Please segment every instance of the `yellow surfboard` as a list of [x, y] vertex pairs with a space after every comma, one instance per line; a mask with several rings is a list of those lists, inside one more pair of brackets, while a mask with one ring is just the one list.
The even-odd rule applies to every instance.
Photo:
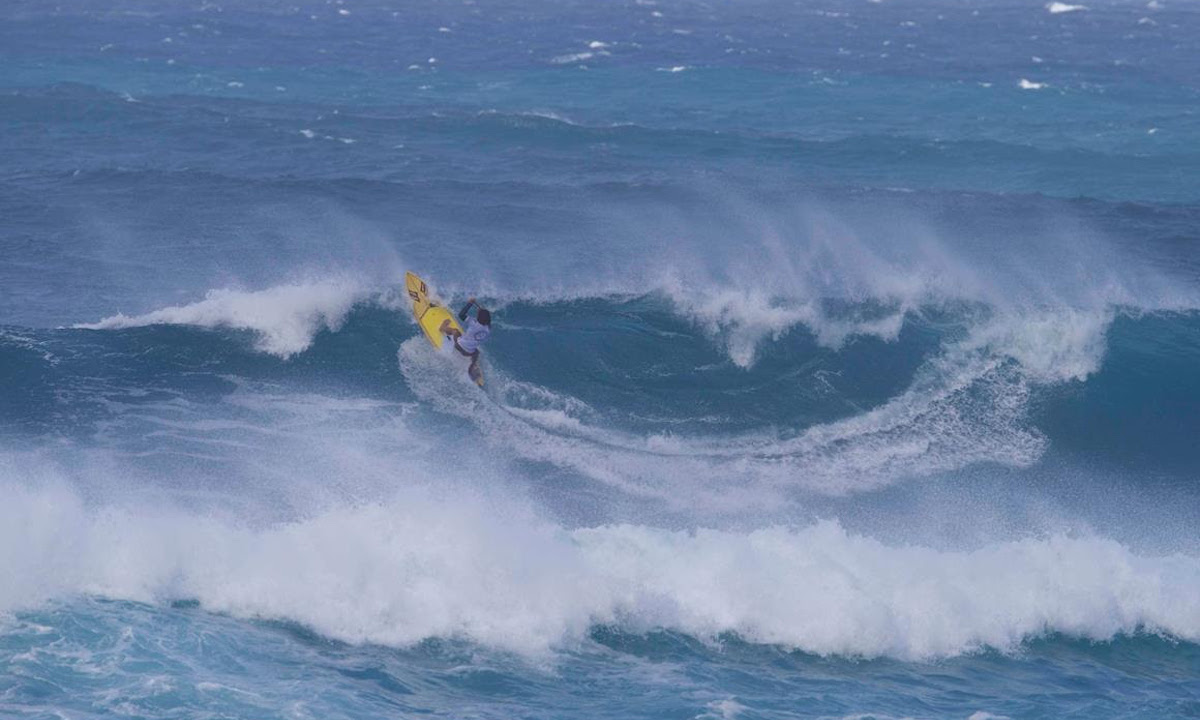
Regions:
[[[452, 313], [429, 298], [429, 289], [427, 283], [412, 272], [406, 272], [406, 288], [409, 296], [412, 300], [414, 317], [427, 338], [434, 347], [440, 350], [446, 338], [441, 331], [442, 322], [449, 321], [449, 327], [462, 332], [462, 328]], [[473, 379], [481, 388], [484, 383], [481, 370]]]

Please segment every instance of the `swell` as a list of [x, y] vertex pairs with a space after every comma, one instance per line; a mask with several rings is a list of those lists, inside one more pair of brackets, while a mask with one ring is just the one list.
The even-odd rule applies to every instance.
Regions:
[[[1057, 196], [1195, 202], [1195, 194], [1172, 179], [1189, 168], [1200, 168], [1200, 155], [1175, 147], [1156, 154], [1139, 145], [1125, 152], [1077, 147], [1042, 147], [1010, 141], [957, 138], [945, 132], [932, 139], [918, 134], [842, 133], [816, 138], [733, 128], [714, 130], [649, 122], [594, 125], [565, 120], [537, 111], [481, 111], [455, 104], [432, 110], [426, 107], [361, 109], [336, 113], [307, 104], [279, 104], [200, 97], [150, 97], [138, 100], [86, 86], [64, 85], [40, 91], [23, 90], [4, 99], [3, 112], [17, 120], [52, 117], [62, 130], [57, 153], [20, 153], [21, 163], [8, 171], [35, 175], [113, 170], [113, 160], [135, 169], [152, 155], [155, 170], [193, 171], [251, 179], [285, 178], [293, 171], [296, 156], [308, 157], [307, 176], [385, 181], [399, 177], [468, 178], [485, 170], [498, 177], [536, 176], [574, 183], [600, 178], [626, 182], [649, 173], [676, 172], [682, 167], [711, 167], [729, 175], [752, 176], [766, 168], [792, 182], [973, 189], [995, 193], [1038, 192]], [[95, 135], [78, 127], [97, 123], [113, 127], [99, 146]], [[23, 146], [37, 138], [25, 135], [19, 131], [6, 134], [3, 142]], [[582, 172], [575, 161], [589, 156], [589, 171]], [[515, 145], [527, 150], [516, 159], [507, 151]], [[593, 157], [596, 146], [609, 148], [604, 157]], [[205, 136], [202, 146], [188, 139]]]
[[[376, 287], [417, 263], [447, 292], [549, 299], [664, 290], [717, 322], [740, 305], [776, 306], [783, 318], [822, 296], [887, 303], [906, 309], [953, 299], [995, 305], [1163, 308], [1192, 306], [1200, 270], [1191, 232], [1200, 218], [1194, 206], [1143, 205], [952, 192], [908, 192], [849, 188], [731, 187], [721, 182], [706, 186], [653, 181], [591, 183], [579, 186], [501, 180], [238, 179], [192, 171], [125, 170], [57, 176], [36, 193], [20, 184], [0, 186], [0, 205], [11, 222], [13, 262], [0, 271], [7, 322], [32, 325], [92, 322], [118, 309], [136, 316], [228, 285], [232, 274], [250, 288], [294, 282], [297, 276], [345, 274]], [[514, 258], [502, 268], [487, 260], [494, 243], [505, 243]], [[88, 295], [38, 289], [87, 283]], [[735, 339], [749, 358], [754, 338]]]
[[[130, 712], [130, 708], [191, 707], [238, 717], [267, 713], [296, 699], [297, 687], [290, 676], [273, 683], [282, 663], [304, 667], [307, 709], [329, 715], [374, 717], [402, 713], [456, 714], [464, 703], [460, 687], [470, 690], [479, 717], [510, 716], [513, 688], [548, 717], [588, 704], [590, 717], [619, 719], [642, 713], [721, 719], [748, 713], [787, 715], [803, 697], [806, 709], [822, 717], [910, 717], [933, 705], [962, 708], [963, 683], [970, 683], [975, 720], [1000, 717], [1035, 717], [1046, 708], [1043, 696], [1014, 693], [1010, 675], [1035, 662], [1042, 683], [1070, 679], [1077, 692], [1093, 687], [1103, 708], [1186, 716], [1192, 698], [1187, 682], [1200, 655], [1200, 646], [1144, 634], [1100, 644], [1055, 634], [1028, 643], [1015, 657], [986, 652], [928, 663], [820, 657], [776, 646], [747, 643], [727, 633], [714, 642], [672, 631], [628, 633], [610, 626], [595, 627], [577, 650], [556, 652], [550, 667], [467, 642], [437, 638], [408, 649], [339, 643], [294, 622], [251, 622], [198, 610], [192, 601], [163, 605], [84, 599], [19, 614], [3, 626], [8, 641], [0, 654], [20, 675], [6, 700], [14, 712], [52, 708], [61, 713]], [[92, 668], [105, 669], [109, 686], [64, 688], [48, 696], [43, 679]], [[148, 683], [144, 672], [112, 672], [116, 663], [141, 668], [150, 665], [178, 666], [198, 682]], [[1100, 660], [1106, 672], [1083, 676], [1078, 670]], [[849, 683], [853, 700], [836, 693]], [[663, 666], [695, 671], [662, 673]], [[895, 690], [897, 686], [915, 688], [911, 694]], [[1147, 668], [1153, 668], [1153, 678], [1146, 685]], [[201, 642], [208, 652], [194, 653]], [[151, 635], [156, 642], [137, 641]]]
[[1200, 393], [1189, 369], [1200, 355], [1200, 321], [1194, 312], [1041, 312], [1031, 315], [994, 315], [972, 306], [932, 306], [902, 313], [894, 330], [857, 311], [831, 321], [845, 336], [831, 343], [818, 315], [803, 314], [768, 330], [749, 365], [731, 355], [721, 329], [665, 296], [503, 302], [497, 310], [502, 329], [487, 356], [490, 380], [486, 396], [460, 382], [458, 366], [431, 352], [406, 318], [401, 298], [338, 286], [329, 306], [313, 305], [320, 288], [303, 288], [304, 303], [292, 304], [287, 285], [269, 293], [217, 294], [194, 305], [164, 309], [139, 317], [116, 316], [80, 329], [48, 331], [8, 328], [0, 341], [15, 400], [6, 409], [9, 428], [83, 434], [131, 403], [168, 397], [220, 399], [237, 388], [230, 378], [283, 383], [290, 388], [337, 388], [405, 402], [415, 399], [437, 413], [469, 421], [485, 442], [507, 455], [548, 463], [642, 496], [716, 507], [733, 502], [763, 505], [797, 489], [840, 495], [983, 463], [1028, 468], [1049, 449], [1177, 473], [1196, 458], [1184, 429], [1192, 426]]
[[[636, 638], [664, 630], [710, 642], [726, 636], [827, 656], [930, 660], [995, 649], [1011, 653], [1053, 636], [1105, 642], [1151, 633], [1194, 645], [1200, 638], [1200, 567], [1194, 553], [1140, 550], [1097, 534], [1052, 532], [961, 549], [883, 542], [832, 521], [740, 529], [671, 530], [636, 522], [575, 526], [546, 518], [528, 505], [493, 453], [477, 468], [468, 456], [447, 465], [444, 442], [423, 453], [428, 408], [470, 420], [488, 445], [519, 456], [522, 447], [538, 447], [546, 462], [577, 463], [579, 473], [609, 473], [627, 490], [699, 494], [684, 484], [661, 484], [683, 465], [685, 483], [704, 482], [704, 473], [719, 469], [724, 480], [758, 460], [797, 459], [796, 476], [821, 464], [799, 438], [710, 432], [699, 443], [660, 435], [655, 444], [636, 449], [637, 433], [597, 422], [568, 393], [579, 387], [570, 372], [541, 377], [551, 388], [511, 377], [529, 369], [496, 361], [487, 369], [499, 392], [485, 399], [389, 312], [364, 306], [350, 312], [337, 332], [320, 332], [309, 349], [285, 360], [254, 350], [254, 339], [228, 329], [198, 330], [162, 325], [105, 330], [5, 330], [0, 351], [33, 367], [88, 374], [100, 359], [126, 374], [128, 396], [93, 385], [86, 391], [120, 407], [126, 433], [152, 427], [154, 448], [124, 447], [110, 425], [101, 450], [60, 468], [34, 453], [0, 456], [0, 472], [9, 500], [0, 510], [0, 570], [19, 581], [0, 590], [0, 610], [43, 606], [49, 600], [83, 595], [156, 603], [189, 600], [212, 612], [298, 623], [327, 638], [409, 648], [438, 637], [536, 657], [577, 647], [598, 633]], [[1138, 356], [1116, 364], [1150, 374], [1193, 366], [1200, 323], [1194, 313], [1151, 313], [1118, 317], [1106, 335], [1110, 354]], [[878, 433], [860, 449], [927, 441], [950, 428], [944, 419], [975, 410], [975, 429], [1003, 420], [991, 403], [940, 395], [949, 375], [914, 381], [901, 371], [881, 396], [882, 408], [913, 392], [911, 407], [934, 408], [894, 424], [904, 443]], [[508, 307], [497, 312], [530, 330], [550, 315], [601, 317], [616, 336], [687, 332], [688, 321], [661, 298]], [[402, 335], [401, 374], [423, 386], [411, 407], [346, 398], [345, 388], [311, 398], [311, 379], [343, 364], [346, 377], [370, 375], [388, 336]], [[158, 476], [150, 486], [130, 488], [128, 450], [160, 452], [181, 434], [208, 437], [207, 453], [232, 452], [210, 472]], [[840, 353], [918, 355], [917, 368], [938, 359], [943, 344], [963, 337], [930, 318], [913, 315], [905, 323], [935, 337], [846, 345]], [[1014, 359], [982, 358], [997, 383], [1006, 391], [1042, 387], [1022, 375]], [[215, 392], [240, 412], [228, 418], [204, 404], [203, 384], [180, 383], [198, 372], [225, 384]], [[787, 365], [821, 349], [814, 337], [796, 337], [778, 347]], [[396, 373], [384, 370], [363, 389], [368, 398], [387, 393]], [[640, 365], [635, 352], [608, 376], [617, 387]], [[571, 328], [545, 337], [568, 348], [588, 333]], [[735, 482], [724, 500], [755, 501], [756, 488]], [[1050, 389], [1103, 380], [1105, 364], [1082, 380], [1058, 379]], [[258, 390], [237, 379], [258, 358]], [[816, 428], [827, 438], [848, 427], [834, 420]], [[949, 402], [956, 412], [933, 424], [938, 402]], [[145, 372], [158, 372], [168, 391], [157, 395]], [[767, 357], [741, 374], [776, 372]], [[197, 504], [201, 488], [221, 498], [217, 505]], [[1010, 427], [991, 439], [1012, 451]], [[839, 452], [859, 441], [847, 436], [829, 446]], [[308, 483], [316, 501], [308, 506], [297, 498]], [[231, 472], [235, 456], [247, 465], [246, 476]], [[287, 369], [307, 363], [312, 374], [291, 375]], [[364, 489], [374, 481], [384, 490], [374, 496]], [[153, 420], [147, 427], [132, 422], [138, 414]]]

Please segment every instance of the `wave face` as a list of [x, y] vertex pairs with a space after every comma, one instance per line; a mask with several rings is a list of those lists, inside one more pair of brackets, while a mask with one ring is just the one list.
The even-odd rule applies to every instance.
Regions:
[[[1197, 97], [1200, 15], [1176, 2], [960, 6], [940, 2], [710, 6], [675, 0], [622, 4], [532, 1], [402, 8], [376, 2], [174, 6], [122, 1], [0, 8], [0, 390], [0, 716], [380, 717], [384, 716], [781, 718], [785, 717], [1193, 717], [1200, 648], [1200, 217]], [[454, 354], [434, 352], [412, 321], [399, 278], [418, 271], [449, 306], [478, 295], [496, 317], [481, 393]]]

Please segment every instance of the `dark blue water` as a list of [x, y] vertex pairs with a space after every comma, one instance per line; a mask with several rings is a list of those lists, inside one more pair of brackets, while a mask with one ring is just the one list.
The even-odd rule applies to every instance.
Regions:
[[[1184, 2], [683, 2], [251, 3], [15, 2], [0, 9], [0, 716], [22, 717], [934, 718], [1191, 717], [1200, 712], [1200, 531], [1200, 9]], [[475, 294], [495, 312], [481, 393], [454, 356], [434, 352], [416, 328], [399, 282], [405, 271], [419, 272], [450, 305]]]

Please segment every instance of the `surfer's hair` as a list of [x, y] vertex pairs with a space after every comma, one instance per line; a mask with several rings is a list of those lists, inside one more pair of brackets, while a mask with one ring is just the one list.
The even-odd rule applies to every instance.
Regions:
[[490, 325], [491, 317], [490, 313], [487, 309], [479, 308], [477, 314], [477, 319], [481, 324], [486, 325]]

